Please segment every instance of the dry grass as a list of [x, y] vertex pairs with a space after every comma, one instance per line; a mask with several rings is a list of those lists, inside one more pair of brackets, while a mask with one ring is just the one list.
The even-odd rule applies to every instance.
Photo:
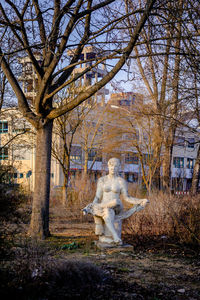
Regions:
[[161, 192], [154, 193], [149, 197], [150, 203], [146, 208], [142, 211], [134, 215], [128, 219], [124, 223], [124, 233], [130, 234], [134, 234], [146, 236], [161, 236], [173, 238], [182, 243], [200, 245], [200, 196], [192, 197], [187, 196], [183, 197], [172, 196]]
[[[48, 246], [46, 242], [41, 243], [37, 241], [25, 239], [19, 240], [14, 238], [15, 233], [19, 238], [18, 231], [14, 230], [10, 231], [8, 236], [13, 237], [13, 242], [10, 241], [8, 247], [4, 248], [7, 240], [5, 236], [5, 226], [12, 221], [19, 230], [20, 223], [26, 223], [30, 215], [23, 209], [25, 199], [23, 195], [17, 193], [12, 195], [2, 197], [0, 218], [1, 224], [1, 230], [0, 249], [6, 254], [2, 258], [0, 272], [1, 280], [0, 289], [2, 297], [5, 299], [10, 297], [14, 299], [79, 299], [97, 299], [96, 294], [101, 286], [103, 292], [106, 277], [104, 272], [96, 266], [90, 263], [84, 262], [79, 260], [75, 261], [63, 260], [57, 251], [58, 248]], [[200, 195], [193, 197], [174, 197], [158, 192], [152, 194], [150, 198], [150, 204], [142, 211], [134, 215], [125, 221], [123, 227], [124, 234], [128, 234], [134, 238], [134, 235], [147, 236], [164, 236], [175, 239], [179, 243], [195, 246], [199, 246], [200, 232]], [[72, 184], [67, 205], [63, 210], [59, 197], [54, 199], [51, 204], [51, 208], [56, 218], [71, 222], [74, 218], [78, 222], [83, 222], [93, 220], [93, 217], [83, 220], [81, 209], [87, 204], [93, 200], [96, 189], [96, 183], [88, 177], [77, 177]], [[130, 184], [130, 194], [140, 198], [144, 197], [136, 186]], [[100, 299], [104, 299], [109, 290], [107, 290]], [[120, 293], [119, 299], [124, 299]], [[120, 259], [117, 256], [116, 261]], [[115, 286], [113, 289], [115, 295]], [[141, 248], [144, 249], [143, 243]]]
[[[149, 198], [150, 202], [144, 210], [137, 213], [123, 222], [123, 233], [129, 235], [152, 236], [161, 236], [173, 238], [179, 242], [194, 245], [200, 245], [200, 195], [193, 197], [187, 196], [183, 197], [173, 196], [160, 191], [158, 192], [153, 192]], [[63, 219], [73, 222], [73, 221], [81, 223], [86, 222], [93, 222], [92, 216], [83, 217], [82, 208], [94, 200], [96, 189], [96, 182], [89, 176], [85, 176], [78, 175], [72, 182], [72, 184], [68, 192], [68, 202], [64, 210], [62, 205], [56, 205], [52, 206], [55, 215], [59, 216], [60, 220]], [[145, 198], [146, 196], [142, 190], [135, 184], [129, 184], [129, 195], [140, 198]], [[124, 202], [125, 208], [129, 207]]]
[[71, 184], [68, 188], [67, 195], [68, 193], [68, 200], [65, 206], [63, 206], [62, 201], [62, 190], [58, 190], [56, 197], [55, 196], [51, 199], [50, 206], [51, 211], [54, 216], [58, 216], [61, 218], [66, 218], [71, 221], [73, 220], [79, 222], [84, 222], [93, 220], [90, 216], [83, 217], [82, 209], [89, 203], [92, 202], [95, 196], [96, 188], [96, 184], [95, 179], [88, 175], [83, 176], [82, 174], [78, 174], [75, 178], [71, 180]]

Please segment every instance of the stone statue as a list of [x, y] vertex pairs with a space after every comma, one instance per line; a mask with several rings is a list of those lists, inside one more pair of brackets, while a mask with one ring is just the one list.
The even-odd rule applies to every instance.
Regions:
[[[141, 199], [130, 197], [128, 194], [127, 184], [125, 180], [118, 176], [120, 165], [119, 159], [115, 158], [111, 158], [108, 163], [109, 174], [100, 178], [97, 183], [97, 188], [95, 197], [92, 203], [88, 204], [83, 210], [83, 214], [91, 214], [94, 216], [95, 226], [95, 234], [99, 236], [98, 245], [104, 247], [110, 247], [122, 245], [121, 234], [122, 220], [129, 217], [134, 213], [144, 208], [149, 201], [146, 199]], [[128, 202], [135, 205], [130, 209], [124, 212], [122, 202], [120, 199], [120, 195], [122, 195], [123, 199]]]

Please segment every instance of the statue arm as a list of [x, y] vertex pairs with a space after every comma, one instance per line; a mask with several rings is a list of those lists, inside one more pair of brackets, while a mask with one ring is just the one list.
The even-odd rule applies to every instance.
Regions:
[[123, 197], [124, 201], [128, 202], [129, 203], [137, 205], [138, 204], [142, 206], [144, 206], [150, 201], [147, 199], [141, 199], [129, 196], [128, 191], [127, 183], [123, 179], [121, 193]]
[[103, 195], [103, 185], [102, 178], [100, 178], [97, 183], [97, 188], [95, 197], [93, 201], [93, 203], [100, 203], [101, 200]]

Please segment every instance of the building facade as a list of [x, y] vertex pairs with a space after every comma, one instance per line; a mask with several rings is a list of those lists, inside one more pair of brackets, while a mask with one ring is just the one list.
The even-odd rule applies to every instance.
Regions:
[[[70, 169], [69, 176], [74, 176], [78, 172], [85, 172], [92, 173], [97, 177], [107, 172], [107, 162], [110, 157], [117, 156], [121, 161], [121, 174], [125, 177], [128, 182], [135, 182], [140, 184], [142, 180], [141, 159], [139, 159], [137, 144], [129, 143], [134, 140], [139, 144], [146, 143], [145, 137], [141, 131], [141, 124], [135, 117], [131, 117], [131, 112], [137, 113], [138, 108], [145, 102], [143, 95], [131, 92], [115, 93], [111, 94], [109, 100], [105, 101], [108, 91], [105, 87], [97, 93], [93, 98], [87, 101], [89, 109], [85, 118], [74, 135], [69, 155], [70, 161]], [[0, 166], [12, 166], [12, 171], [8, 177], [12, 182], [26, 186], [29, 190], [33, 190], [35, 182], [34, 178], [35, 174], [35, 139], [34, 130], [21, 115], [17, 109], [13, 108], [9, 108], [2, 111], [0, 117]], [[171, 189], [188, 191], [191, 185], [193, 170], [198, 148], [197, 137], [188, 130], [177, 130], [173, 149], [171, 167]], [[72, 92], [76, 94], [82, 89], [87, 88], [95, 81], [96, 82], [106, 74], [105, 62], [101, 65], [85, 73], [85, 69], [90, 67], [92, 61], [101, 54], [92, 47], [86, 47], [80, 57], [80, 63], [74, 71], [74, 75], [84, 73], [84, 74], [77, 82]], [[34, 98], [38, 83], [36, 74], [32, 66], [28, 57], [19, 59], [22, 66], [22, 75], [18, 78], [24, 92], [28, 100], [34, 104]], [[64, 176], [60, 163], [52, 156], [51, 171], [51, 186], [62, 186], [64, 182]], [[151, 152], [142, 147], [141, 150], [144, 162], [151, 158]], [[63, 144], [59, 139], [59, 135], [54, 134], [53, 139], [58, 139], [58, 144], [61, 150]], [[132, 131], [127, 131], [127, 126], [132, 123]], [[69, 50], [68, 57], [72, 54], [73, 50]], [[38, 53], [38, 62], [41, 56]], [[146, 163], [146, 170], [148, 173], [148, 167]], [[125, 113], [120, 115], [120, 111]]]
[[[73, 177], [76, 173], [84, 172], [84, 167], [87, 162], [87, 172], [97, 177], [107, 172], [107, 162], [110, 157], [115, 156], [121, 159], [121, 175], [125, 177], [128, 182], [141, 183], [142, 179], [141, 165], [137, 150], [133, 147], [128, 148], [124, 142], [128, 135], [123, 133], [117, 147], [113, 147], [115, 136], [106, 135], [104, 131], [109, 120], [110, 113], [113, 109], [113, 101], [107, 104], [106, 109], [101, 104], [89, 113], [87, 117], [85, 128], [81, 125], [73, 140], [70, 155], [70, 171], [69, 176]], [[1, 112], [0, 127], [0, 166], [12, 166], [12, 170], [9, 175], [10, 179], [7, 181], [24, 185], [30, 190], [34, 189], [35, 148], [35, 137], [34, 130], [21, 115], [17, 109], [13, 108], [5, 109]], [[171, 188], [174, 190], [188, 191], [191, 186], [193, 170], [198, 149], [198, 137], [188, 130], [177, 130], [174, 143], [172, 156], [171, 169]], [[62, 169], [58, 161], [52, 157], [51, 172], [51, 186], [62, 186], [64, 181]], [[83, 141], [86, 137], [82, 134], [87, 134], [89, 148], [85, 147]], [[109, 132], [110, 135], [115, 125], [115, 118]], [[110, 142], [111, 147], [106, 148]], [[148, 156], [144, 151], [143, 156]], [[97, 140], [91, 143], [91, 139]], [[85, 131], [87, 127], [89, 134]], [[96, 131], [96, 135], [92, 134]]]

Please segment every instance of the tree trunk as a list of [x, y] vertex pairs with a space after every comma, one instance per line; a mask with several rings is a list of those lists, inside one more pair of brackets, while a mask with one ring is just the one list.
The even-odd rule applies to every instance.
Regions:
[[200, 168], [200, 146], [199, 146], [197, 154], [197, 156], [194, 167], [192, 181], [191, 193], [194, 194], [196, 194], [198, 191], [199, 180]]
[[163, 169], [162, 184], [162, 188], [164, 192], [169, 191], [170, 187], [171, 175], [171, 158], [172, 160], [171, 151], [171, 145], [166, 145], [165, 148], [165, 152], [163, 158]]
[[166, 192], [167, 191], [169, 191], [170, 183], [170, 172], [169, 167], [170, 163], [169, 152], [167, 150], [169, 149], [166, 149], [165, 154], [164, 153], [165, 158], [163, 160], [163, 166], [162, 171], [163, 169], [162, 184], [162, 190]]
[[49, 205], [50, 183], [50, 179], [51, 157], [51, 153], [52, 131], [53, 121], [49, 121], [41, 128], [37, 132], [36, 154], [35, 177], [35, 184], [33, 200], [32, 209], [31, 221], [29, 231], [29, 235], [33, 237], [44, 238], [50, 236], [49, 227]]
[[[153, 155], [155, 160], [155, 167], [153, 167], [154, 171], [152, 175], [152, 184], [155, 189], [160, 190], [161, 180], [160, 162], [161, 152], [161, 148], [162, 144], [161, 141], [158, 140], [156, 144], [154, 151]], [[159, 135], [161, 136], [160, 132]]]
[[165, 146], [165, 152], [163, 158], [163, 176], [162, 185], [163, 191], [170, 191], [171, 183], [171, 167], [173, 150], [174, 140], [176, 130], [176, 126], [177, 125], [173, 124], [172, 125], [169, 129], [169, 133], [167, 139], [166, 137]]
[[69, 182], [69, 177], [70, 163], [70, 159], [71, 158], [67, 157], [67, 161], [65, 170], [63, 170], [64, 178], [63, 186], [62, 197], [62, 205], [65, 207], [67, 203], [68, 190]]
[[153, 186], [156, 190], [160, 190], [160, 180], [161, 182], [160, 175], [160, 165], [158, 165], [155, 170], [152, 180], [152, 184]]
[[84, 174], [86, 175], [88, 171], [88, 153], [89, 152], [85, 151], [85, 155], [84, 168]]
[[67, 197], [68, 185], [68, 181], [66, 177], [64, 175], [64, 181], [62, 191], [62, 203], [63, 207], [65, 207], [67, 203]]

